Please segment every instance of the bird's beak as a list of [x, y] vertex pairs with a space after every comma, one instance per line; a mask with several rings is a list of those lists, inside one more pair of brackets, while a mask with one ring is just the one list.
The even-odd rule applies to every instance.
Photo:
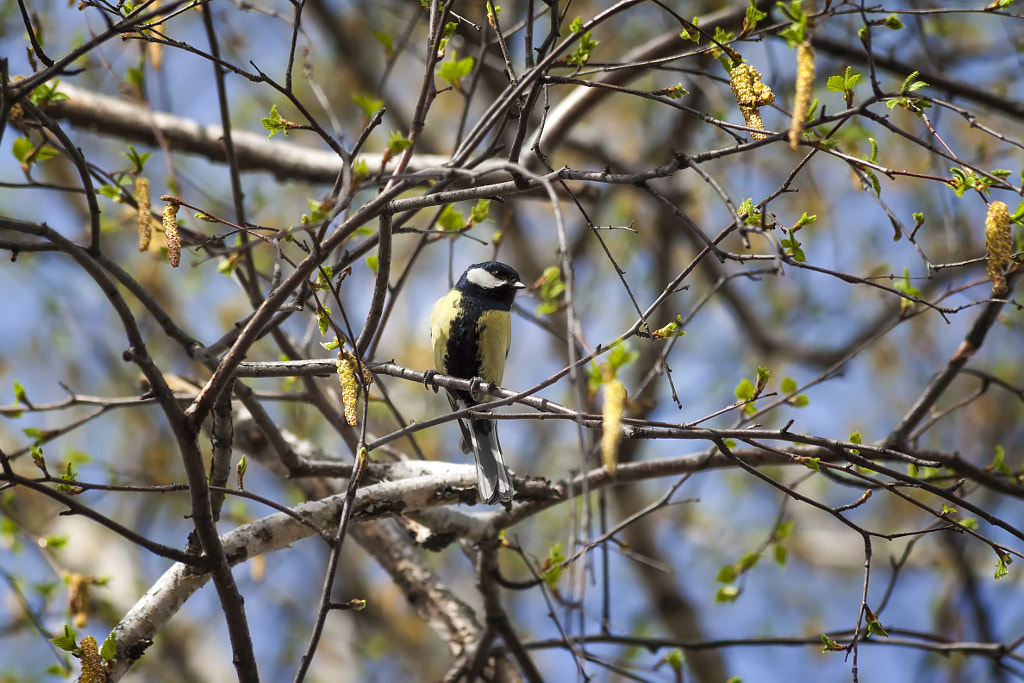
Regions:
[[517, 289], [523, 289], [527, 287], [527, 285], [520, 281], [517, 281], [517, 282], [513, 284], [513, 287]]

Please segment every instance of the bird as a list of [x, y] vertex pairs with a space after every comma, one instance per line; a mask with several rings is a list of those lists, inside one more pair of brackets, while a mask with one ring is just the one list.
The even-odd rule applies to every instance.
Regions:
[[[478, 382], [501, 384], [511, 340], [511, 308], [517, 292], [526, 287], [516, 270], [510, 266], [495, 260], [470, 265], [452, 289], [434, 304], [430, 319], [433, 357], [435, 372]], [[514, 491], [509, 473], [503, 459], [494, 420], [460, 418], [458, 422], [462, 433], [462, 452], [472, 451], [476, 461], [478, 494], [487, 505], [512, 501]], [[493, 400], [488, 396], [478, 397], [471, 391], [447, 390], [448, 398], [453, 410], [459, 410]]]

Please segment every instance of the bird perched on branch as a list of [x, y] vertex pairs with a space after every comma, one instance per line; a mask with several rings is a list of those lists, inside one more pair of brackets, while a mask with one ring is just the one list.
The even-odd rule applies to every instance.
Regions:
[[[437, 372], [455, 377], [497, 384], [501, 383], [511, 338], [511, 307], [517, 291], [525, 287], [517, 271], [503, 263], [491, 261], [471, 265], [451, 290], [435, 304], [431, 316], [431, 333], [434, 363]], [[476, 461], [479, 497], [487, 504], [511, 501], [514, 493], [510, 476], [503, 460], [494, 420], [459, 418], [463, 453], [472, 450]], [[474, 392], [447, 390], [453, 411], [475, 406], [493, 400], [487, 395], [475, 396]]]

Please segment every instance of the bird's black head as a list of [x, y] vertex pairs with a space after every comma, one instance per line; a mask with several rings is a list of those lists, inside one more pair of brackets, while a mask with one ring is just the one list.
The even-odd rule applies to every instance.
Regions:
[[477, 296], [492, 300], [507, 310], [511, 308], [517, 290], [527, 287], [520, 280], [518, 272], [508, 265], [494, 261], [489, 261], [469, 266], [456, 285], [456, 289], [466, 295]]

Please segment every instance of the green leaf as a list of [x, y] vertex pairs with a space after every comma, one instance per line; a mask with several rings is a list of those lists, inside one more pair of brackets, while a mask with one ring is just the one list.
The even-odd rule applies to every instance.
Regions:
[[826, 634], [822, 633], [820, 637], [824, 647], [822, 652], [839, 651], [844, 651], [844, 647], [840, 645], [834, 640], [828, 637]]
[[869, 610], [867, 610], [867, 626], [869, 634], [881, 637], [888, 637], [888, 634], [875, 615]]
[[997, 561], [997, 564], [994, 576], [996, 580], [1003, 578], [1008, 575], [1008, 570], [1007, 566], [1010, 561], [1009, 556], [1000, 556]]
[[51, 84], [42, 84], [36, 87], [32, 92], [30, 96], [30, 101], [37, 106], [44, 107], [55, 102], [69, 99], [68, 95], [57, 91], [61, 80], [57, 79]]
[[780, 244], [783, 248], [785, 253], [790, 256], [795, 262], [806, 263], [806, 256], [803, 250], [800, 241], [796, 238], [793, 229], [787, 231], [789, 237], [780, 240]]
[[45, 440], [48, 436], [48, 432], [42, 429], [31, 427], [22, 429], [25, 435], [37, 442]]
[[905, 267], [904, 275], [901, 280], [897, 280], [894, 284], [894, 289], [910, 297], [922, 298], [922, 292], [910, 284], [909, 271]]
[[656, 339], [667, 339], [677, 337], [685, 336], [686, 332], [681, 329], [682, 319], [680, 315], [677, 315], [675, 320], [660, 328], [652, 333], [652, 337]]
[[71, 627], [65, 624], [63, 628], [63, 634], [50, 640], [53, 644], [60, 649], [69, 652], [75, 651], [78, 647], [76, 640], [76, 633]]
[[40, 544], [50, 550], [57, 550], [66, 546], [69, 540], [66, 535], [59, 536], [55, 535], [53, 536], [48, 536], [43, 538]]
[[743, 218], [745, 224], [755, 227], [760, 227], [762, 220], [762, 213], [756, 210], [752, 198], [746, 198], [741, 203], [738, 210], [739, 215]]
[[316, 315], [319, 330], [321, 335], [325, 335], [330, 327], [329, 317], [331, 312], [329, 308], [323, 305], [317, 312]]
[[[78, 479], [72, 462], [66, 462], [64, 469], [60, 477], [62, 481], [73, 481]], [[63, 492], [74, 492], [76, 487], [66, 484], [56, 484], [56, 490]]]
[[699, 44], [701, 35], [699, 31], [695, 30], [698, 25], [699, 17], [694, 16], [691, 22], [694, 28], [692, 29], [688, 27], [684, 28], [682, 32], [678, 35], [681, 39], [690, 41]]
[[780, 385], [780, 391], [785, 394], [791, 393], [797, 389], [797, 383], [794, 379], [789, 377], [782, 378]]
[[680, 99], [690, 93], [680, 84], [664, 89], [663, 94], [671, 99]]
[[737, 578], [737, 574], [733, 565], [723, 565], [718, 573], [716, 577], [716, 582], [725, 583], [732, 583]]
[[809, 215], [805, 212], [803, 212], [801, 217], [794, 226], [793, 229], [794, 232], [806, 226], [814, 223], [817, 219], [817, 215]]
[[31, 457], [35, 466], [48, 476], [48, 474], [42, 449], [35, 445], [29, 447]]
[[331, 206], [330, 202], [323, 202], [308, 198], [307, 197], [306, 201], [309, 214], [304, 214], [301, 219], [302, 225], [307, 225], [319, 223], [328, 217], [328, 212]]
[[685, 658], [681, 649], [676, 648], [666, 653], [662, 660], [677, 674], [681, 674]]
[[144, 90], [144, 84], [145, 80], [143, 67], [135, 66], [126, 67], [124, 79], [138, 93], [142, 93]]
[[754, 396], [754, 385], [747, 379], [743, 377], [736, 387], [734, 391], [736, 397], [738, 401], [746, 401], [752, 399]]
[[123, 194], [120, 187], [112, 185], [102, 185], [97, 189], [97, 193], [108, 198], [117, 203], [121, 202], [123, 198]]
[[453, 208], [452, 205], [446, 205], [438, 216], [437, 223], [440, 228], [447, 231], [456, 231], [461, 230], [466, 226], [466, 222], [461, 213]]
[[579, 45], [569, 57], [569, 63], [581, 67], [588, 61], [593, 50], [598, 46], [599, 42], [591, 39], [591, 32], [587, 31], [580, 36], [580, 41]]
[[21, 163], [26, 163], [29, 158], [30, 154], [34, 151], [35, 147], [33, 143], [27, 138], [22, 137], [15, 139], [12, 145], [12, 152], [14, 157]]
[[544, 561], [541, 568], [541, 576], [550, 590], [556, 590], [564, 567], [564, 563], [567, 559], [560, 543], [550, 544], [548, 557]]
[[321, 346], [326, 350], [330, 351], [333, 350], [337, 350], [341, 345], [337, 337], [335, 339], [329, 342], [320, 342]]
[[809, 469], [816, 471], [820, 471], [820, 458], [816, 457], [800, 457], [799, 462]]
[[778, 35], [786, 40], [788, 47], [793, 48], [804, 40], [806, 36], [808, 25], [808, 19], [806, 14], [802, 7], [802, 0], [792, 0], [789, 2], [777, 2], [776, 5], [785, 17], [791, 24], [787, 27], [779, 31]]
[[730, 585], [720, 587], [716, 593], [714, 601], [717, 604], [726, 604], [735, 602], [738, 598], [741, 592], [738, 586]]
[[353, 100], [363, 113], [367, 119], [371, 118], [379, 110], [384, 107], [384, 101], [373, 97], [372, 95], [361, 94], [357, 93], [352, 96]]
[[152, 157], [152, 153], [146, 152], [138, 153], [134, 146], [129, 144], [128, 147], [128, 151], [121, 154], [130, 160], [132, 166], [131, 173], [137, 175], [142, 173], [146, 162]]
[[99, 654], [106, 662], [114, 662], [116, 657], [116, 640], [114, 636], [114, 632], [111, 632], [103, 642], [100, 647]]
[[1005, 453], [1004, 448], [1000, 445], [996, 445], [995, 450], [995, 455], [989, 468], [995, 471], [1008, 476], [1012, 474], [1010, 468], [1004, 461]]
[[898, 14], [892, 12], [881, 24], [892, 30], [900, 30], [904, 28], [904, 24], [899, 18]]
[[616, 375], [627, 366], [635, 361], [640, 355], [639, 351], [634, 351], [628, 342], [622, 341], [613, 346], [607, 355], [607, 362]]
[[458, 59], [456, 51], [454, 49], [451, 54], [451, 58], [442, 63], [437, 73], [444, 80], [458, 89], [461, 79], [466, 77], [472, 71], [475, 61], [472, 56], [468, 56], [462, 59]]
[[570, 23], [570, 32], [579, 35], [579, 45], [567, 59], [568, 63], [581, 67], [589, 60], [590, 55], [593, 50], [600, 43], [591, 39], [591, 33], [589, 30], [585, 32], [581, 33], [583, 25], [582, 18], [578, 16]]
[[18, 402], [31, 406], [31, 404], [27, 397], [23, 384], [19, 381], [15, 379], [13, 382], [13, 388], [16, 400]]
[[764, 366], [758, 366], [756, 374], [755, 395], [759, 395], [767, 385], [768, 381], [770, 378], [770, 372], [768, 368]]
[[557, 266], [548, 266], [543, 272], [539, 281], [540, 285], [536, 292], [540, 302], [536, 310], [536, 315], [549, 315], [558, 311], [561, 306], [561, 298], [566, 288], [561, 276], [561, 269]]
[[366, 256], [366, 262], [369, 268], [375, 273], [377, 272], [378, 268], [378, 256]]
[[323, 266], [318, 270], [317, 279], [315, 284], [315, 288], [320, 291], [331, 291], [331, 281], [333, 278], [333, 268], [330, 266]]
[[392, 36], [389, 34], [379, 30], [375, 30], [372, 34], [375, 40], [377, 40], [384, 48], [386, 56], [390, 58], [395, 53], [394, 48], [394, 42]]
[[750, 4], [746, 9], [743, 27], [744, 33], [754, 30], [759, 22], [766, 18], [767, 14], [761, 11], [755, 4], [754, 0], [750, 0]]
[[269, 117], [261, 118], [261, 122], [264, 128], [270, 131], [267, 139], [272, 139], [274, 135], [280, 132], [287, 134], [287, 128], [286, 123], [279, 114], [276, 105], [272, 105]]
[[805, 407], [809, 404], [809, 400], [806, 394], [799, 394], [789, 400], [789, 404], [797, 408], [801, 408]]
[[738, 573], [742, 574], [745, 573], [754, 567], [758, 562], [760, 558], [760, 555], [756, 553], [746, 553], [737, 564]]
[[393, 154], [401, 153], [411, 146], [412, 141], [404, 137], [404, 135], [399, 131], [393, 131], [389, 133], [389, 139], [387, 147], [387, 151]]
[[475, 206], [471, 209], [469, 223], [472, 226], [479, 224], [488, 219], [489, 215], [490, 200], [480, 199]]
[[773, 554], [776, 564], [780, 566], [785, 566], [788, 558], [788, 551], [784, 546], [778, 545], [773, 545]]

